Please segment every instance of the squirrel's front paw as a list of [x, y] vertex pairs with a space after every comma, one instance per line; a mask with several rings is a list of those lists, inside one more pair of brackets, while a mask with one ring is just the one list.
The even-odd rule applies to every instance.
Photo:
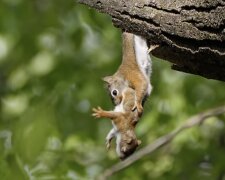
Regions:
[[138, 114], [138, 116], [141, 117], [143, 112], [143, 106], [141, 104], [137, 103], [137, 105], [136, 103], [132, 109], [132, 111], [135, 111], [137, 108]]
[[137, 104], [137, 106], [138, 116], [141, 117], [143, 112], [143, 106], [141, 104]]
[[106, 148], [108, 151], [111, 147], [111, 142], [113, 138], [112, 136], [111, 138], [107, 139], [109, 138], [106, 138], [106, 144], [105, 142], [106, 146]]
[[97, 118], [103, 117], [101, 115], [103, 111], [101, 107], [97, 107], [99, 108], [94, 108], [91, 110], [95, 113], [92, 113], [92, 117], [93, 115], [96, 119]]
[[109, 150], [111, 146], [111, 142], [112, 141], [108, 140], [106, 142], [106, 149]]

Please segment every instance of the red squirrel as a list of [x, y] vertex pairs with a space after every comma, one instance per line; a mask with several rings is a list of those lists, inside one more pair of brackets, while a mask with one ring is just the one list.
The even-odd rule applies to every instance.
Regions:
[[109, 118], [112, 120], [113, 127], [108, 134], [106, 138], [106, 142], [107, 148], [110, 148], [110, 143], [113, 138], [116, 137], [116, 149], [117, 153], [121, 159], [124, 159], [133, 153], [140, 144], [140, 140], [137, 139], [134, 129], [138, 120], [142, 114], [143, 110], [142, 106], [146, 98], [150, 95], [152, 87], [150, 83], [151, 62], [148, 53], [148, 49], [147, 44], [145, 39], [139, 36], [125, 32], [124, 32], [122, 36], [123, 44], [123, 55], [122, 62], [116, 73], [114, 75], [105, 77], [103, 79], [107, 84], [108, 90], [115, 105], [114, 111], [106, 111], [100, 108], [93, 108], [94, 113], [93, 114], [97, 119], [102, 117]]
[[132, 111], [133, 106], [134, 107], [136, 100], [136, 95], [134, 90], [128, 87], [127, 88], [123, 88], [122, 93], [121, 91], [122, 100], [120, 104], [116, 105], [114, 111], [106, 111], [99, 107], [97, 108], [93, 108], [94, 113], [92, 115], [97, 118], [108, 118], [112, 120], [113, 127], [108, 134], [106, 138], [106, 145], [108, 150], [110, 147], [111, 140], [115, 137], [116, 137], [116, 151], [121, 160], [125, 159], [127, 157], [132, 154], [141, 143], [141, 141], [137, 139], [136, 135], [135, 134], [135, 128], [137, 121], [138, 117], [138, 113], [136, 109]]
[[123, 53], [122, 62], [118, 69], [116, 73], [111, 76], [107, 76], [102, 79], [107, 83], [108, 89], [111, 95], [111, 97], [115, 105], [119, 104], [121, 101], [121, 91], [123, 87], [129, 87], [135, 90], [136, 94], [136, 101], [134, 107], [131, 109], [133, 110], [137, 108], [139, 116], [141, 116], [143, 111], [143, 106], [145, 99], [151, 94], [152, 87], [150, 83], [151, 63], [150, 58], [148, 54], [148, 47], [145, 39], [140, 36], [125, 32], [124, 31], [122, 35], [123, 47]]

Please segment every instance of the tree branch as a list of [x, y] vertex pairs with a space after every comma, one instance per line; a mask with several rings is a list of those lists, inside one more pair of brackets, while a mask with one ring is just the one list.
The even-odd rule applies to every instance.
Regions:
[[225, 0], [219, 0], [208, 1], [204, 0], [196, 0], [192, 1], [188, 0], [138, 0], [78, 0], [80, 3], [85, 4], [111, 16], [114, 25], [125, 31], [140, 35], [146, 38], [150, 44], [159, 44], [160, 46], [153, 51], [152, 54], [157, 57], [168, 61], [174, 64], [174, 69], [188, 73], [199, 75], [211, 79], [215, 79], [225, 81]]
[[185, 130], [201, 124], [208, 118], [213, 116], [217, 116], [225, 113], [225, 106], [223, 106], [212, 109], [206, 111], [191, 117], [182, 125], [173, 131], [157, 139], [152, 143], [148, 145], [141, 149], [131, 156], [123, 161], [120, 162], [114, 165], [110, 168], [105, 170], [101, 176], [98, 178], [102, 180], [108, 179], [106, 178], [116, 173], [131, 165], [140, 159], [147, 155], [149, 155], [157, 150], [171, 141], [181, 132]]

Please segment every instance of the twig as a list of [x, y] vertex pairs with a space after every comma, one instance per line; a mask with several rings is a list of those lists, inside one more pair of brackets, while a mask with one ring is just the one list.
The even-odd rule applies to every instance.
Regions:
[[107, 177], [111, 176], [117, 172], [129, 166], [135, 162], [143, 157], [152, 153], [158, 149], [165, 145], [174, 139], [174, 137], [184, 130], [187, 129], [188, 129], [194, 126], [202, 124], [206, 119], [213, 116], [217, 116], [221, 114], [225, 113], [225, 106], [220, 106], [222, 107], [219, 107], [212, 109], [206, 111], [191, 117], [182, 125], [173, 131], [157, 139], [152, 143], [148, 145], [141, 149], [137, 152], [125, 160], [114, 165], [108, 169], [106, 169], [103, 173], [99, 178], [99, 179], [103, 180], [107, 179]]

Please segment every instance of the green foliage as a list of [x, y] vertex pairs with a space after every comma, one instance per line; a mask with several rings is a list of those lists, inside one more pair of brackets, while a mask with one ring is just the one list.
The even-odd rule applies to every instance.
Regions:
[[[2, 180], [21, 179], [93, 179], [106, 168], [119, 161], [113, 148], [108, 153], [105, 149], [105, 137], [111, 126], [111, 122], [107, 120], [96, 120], [91, 117], [91, 108], [99, 105], [107, 109], [113, 108], [100, 77], [113, 74], [121, 61], [121, 46], [120, 31], [113, 26], [109, 17], [71, 1], [49, 0], [1, 0], [0, 5], [0, 110], [0, 174]], [[211, 119], [200, 127], [197, 127], [182, 133], [170, 144], [148, 157], [142, 159], [127, 169], [115, 175], [112, 179], [207, 179], [224, 179], [225, 165], [225, 158], [224, 153], [225, 149], [224, 116], [220, 117]], [[156, 138], [172, 130], [184, 121], [188, 117], [205, 109], [220, 105], [225, 101], [224, 90], [225, 86], [222, 82], [207, 80], [197, 76], [180, 73], [170, 70], [169, 64], [153, 57], [153, 65], [152, 83], [154, 87], [152, 94], [145, 107], [144, 115], [137, 127], [137, 134], [143, 142], [142, 146], [152, 142]]]

